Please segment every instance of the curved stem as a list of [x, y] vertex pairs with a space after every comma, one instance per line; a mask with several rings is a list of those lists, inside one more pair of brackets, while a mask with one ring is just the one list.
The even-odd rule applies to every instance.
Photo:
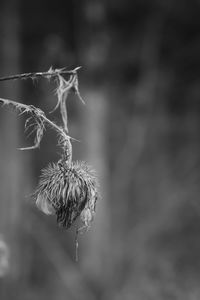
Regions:
[[[57, 132], [58, 132], [61, 138], [61, 143], [64, 148], [65, 159], [66, 158], [70, 163], [72, 159], [72, 148], [71, 141], [69, 141], [73, 138], [69, 136], [62, 127], [60, 127], [46, 117], [45, 113], [40, 109], [32, 105], [26, 105], [21, 103], [6, 99], [0, 98], [0, 103], [4, 104], [5, 105], [11, 105], [16, 109], [20, 111], [20, 114], [29, 113], [33, 115], [37, 120], [39, 120], [40, 126], [41, 124], [41, 120], [46, 123]], [[40, 146], [37, 143], [36, 145], [31, 147], [25, 148], [21, 148], [21, 150], [27, 150], [34, 149]]]

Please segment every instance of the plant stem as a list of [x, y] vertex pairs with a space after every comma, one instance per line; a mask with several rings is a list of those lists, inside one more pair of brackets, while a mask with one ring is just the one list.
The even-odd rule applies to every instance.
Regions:
[[44, 121], [45, 122], [62, 136], [66, 138], [67, 139], [72, 139], [76, 140], [68, 135], [62, 127], [60, 127], [46, 117], [45, 113], [40, 109], [32, 105], [28, 105], [18, 102], [2, 98], [0, 98], [0, 103], [4, 104], [5, 105], [14, 105], [12, 106], [22, 111], [19, 113], [22, 114], [26, 112], [28, 113], [28, 112], [32, 113], [37, 117], [43, 119]]
[[53, 69], [46, 72], [35, 72], [20, 74], [12, 75], [10, 76], [0, 77], [0, 81], [16, 80], [18, 79], [22, 80], [23, 79], [42, 77], [54, 77], [58, 75], [58, 74], [62, 75], [63, 74], [72, 75], [76, 74], [77, 70], [81, 68], [82, 67], [78, 67], [73, 70], [57, 69], [53, 70]]

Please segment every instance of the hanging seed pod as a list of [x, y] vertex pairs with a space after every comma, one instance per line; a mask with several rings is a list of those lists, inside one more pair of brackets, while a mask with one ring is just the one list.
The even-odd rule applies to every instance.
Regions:
[[95, 213], [95, 207], [98, 196], [97, 185], [97, 181], [93, 170], [84, 162], [68, 162], [61, 160], [56, 163], [50, 164], [47, 168], [43, 169], [37, 189], [34, 195], [37, 207], [46, 214], [56, 214], [58, 224], [66, 228], [69, 228], [77, 218], [77, 217], [81, 215], [81, 219], [87, 228], [92, 221]]

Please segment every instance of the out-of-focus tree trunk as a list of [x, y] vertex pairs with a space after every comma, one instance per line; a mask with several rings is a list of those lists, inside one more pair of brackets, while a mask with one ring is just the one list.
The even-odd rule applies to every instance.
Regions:
[[[23, 182], [23, 170], [22, 153], [17, 150], [20, 144], [19, 140], [20, 124], [15, 113], [10, 112], [5, 108], [1, 108], [0, 127], [0, 188], [1, 192], [0, 199], [0, 231], [8, 245], [10, 254], [9, 271], [5, 278], [1, 281], [0, 299], [6, 299], [11, 296], [10, 285], [12, 285], [13, 292], [17, 298], [16, 292], [14, 286], [17, 286], [17, 280], [19, 279], [20, 271], [19, 224], [23, 218], [21, 212], [22, 198], [25, 182]], [[0, 70], [1, 76], [11, 74], [19, 73], [20, 65], [20, 30], [19, 7], [20, 1], [7, 0], [1, 2], [0, 9], [0, 27], [1, 34], [0, 37]], [[20, 97], [20, 85], [18, 81], [12, 82], [1, 83], [0, 88], [1, 97], [2, 97], [19, 101]]]
[[[108, 105], [105, 92], [97, 89], [95, 90], [91, 89], [86, 92], [84, 96], [87, 103], [84, 123], [85, 127], [84, 137], [86, 148], [85, 160], [96, 169], [100, 187], [100, 198], [97, 204], [97, 211], [91, 230], [84, 235], [85, 247], [83, 264], [86, 269], [88, 274], [102, 282], [106, 279], [109, 269], [109, 264], [110, 259], [108, 245], [110, 245], [109, 241], [110, 237], [110, 230], [109, 217], [110, 209], [108, 203], [108, 196], [109, 188], [107, 184], [108, 180], [108, 165], [106, 160], [107, 138], [107, 125]], [[99, 274], [105, 274], [105, 278], [99, 278]], [[109, 261], [107, 261], [108, 257]]]
[[108, 282], [111, 268], [110, 247], [110, 212], [109, 201], [108, 172], [109, 168], [107, 160], [106, 162], [107, 152], [108, 129], [109, 123], [108, 117], [109, 113], [109, 109], [106, 85], [99, 81], [97, 74], [102, 72], [101, 79], [103, 75], [103, 71], [105, 67], [109, 41], [105, 31], [106, 18], [104, 2], [94, 1], [90, 0], [85, 4], [76, 3], [78, 9], [82, 4], [81, 12], [81, 17], [84, 24], [84, 30], [79, 30], [79, 39], [76, 40], [81, 64], [86, 66], [88, 77], [85, 82], [85, 90], [83, 93], [83, 81], [80, 80], [80, 90], [82, 95], [86, 102], [84, 118], [82, 119], [83, 125], [82, 139], [85, 146], [85, 152], [82, 159], [85, 160], [96, 169], [100, 187], [100, 198], [97, 203], [96, 214], [90, 230], [79, 240], [83, 243], [83, 251], [80, 252], [82, 266], [85, 273], [97, 286], [100, 285], [106, 286]]

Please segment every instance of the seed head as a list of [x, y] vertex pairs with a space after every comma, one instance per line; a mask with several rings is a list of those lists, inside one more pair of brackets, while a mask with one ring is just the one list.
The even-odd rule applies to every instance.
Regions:
[[95, 213], [95, 208], [98, 195], [98, 186], [96, 177], [94, 171], [84, 162], [68, 162], [61, 160], [56, 163], [51, 163], [48, 167], [43, 169], [38, 186], [34, 195], [37, 207], [46, 214], [56, 214], [58, 224], [66, 228], [69, 228], [79, 215], [84, 224], [88, 227], [92, 221]]

